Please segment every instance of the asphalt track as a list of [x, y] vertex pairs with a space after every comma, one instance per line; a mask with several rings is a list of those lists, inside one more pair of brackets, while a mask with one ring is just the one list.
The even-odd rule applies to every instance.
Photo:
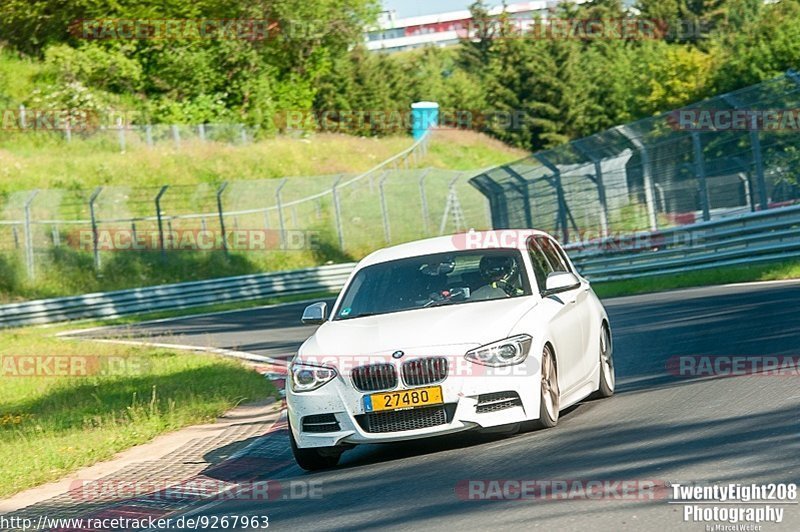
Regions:
[[[344, 454], [340, 467], [311, 475], [290, 464], [275, 472], [252, 472], [255, 478], [321, 481], [323, 497], [317, 500], [281, 500], [258, 503], [236, 500], [220, 502], [201, 511], [203, 515], [269, 515], [271, 530], [375, 529], [438, 530], [530, 529], [581, 530], [706, 530], [705, 523], [683, 521], [683, 505], [671, 503], [669, 489], [650, 500], [601, 499], [476, 501], [464, 500], [458, 484], [471, 479], [566, 480], [636, 480], [660, 483], [722, 483], [759, 484], [800, 482], [800, 376], [751, 375], [729, 378], [690, 378], [673, 376], [665, 367], [671, 357], [687, 355], [800, 355], [800, 281], [706, 288], [606, 300], [614, 335], [614, 350], [618, 379], [617, 394], [609, 400], [585, 402], [562, 414], [558, 427], [508, 436], [465, 434], [397, 444], [363, 446]], [[286, 358], [314, 329], [297, 325], [303, 304], [285, 306], [167, 321], [111, 330], [114, 335], [150, 337], [160, 342], [220, 347]], [[761, 530], [800, 530], [800, 505], [785, 504], [782, 524], [765, 523]]]

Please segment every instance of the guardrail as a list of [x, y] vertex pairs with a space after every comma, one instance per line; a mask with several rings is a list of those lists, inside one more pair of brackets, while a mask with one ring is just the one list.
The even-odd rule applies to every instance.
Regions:
[[84, 318], [111, 318], [138, 313], [189, 308], [211, 304], [267, 298], [277, 296], [306, 294], [325, 291], [335, 291], [341, 288], [354, 267], [354, 263], [348, 263], [299, 270], [249, 275], [203, 281], [148, 287], [136, 289], [32, 301], [0, 306], [0, 327], [43, 324]]
[[[800, 258], [800, 205], [753, 213], [659, 231], [571, 244], [567, 248], [581, 274], [595, 282], [629, 279], [735, 265], [754, 264]], [[217, 303], [252, 300], [284, 295], [294, 295], [340, 290], [356, 264], [347, 263], [299, 270], [249, 275], [227, 278], [26, 302], [0, 306], [0, 327], [42, 324], [83, 318], [110, 318], [137, 313], [188, 308]]]
[[680, 273], [724, 266], [749, 265], [800, 258], [800, 206], [792, 206], [746, 214], [659, 231], [598, 240], [593, 242], [570, 244], [567, 248], [581, 274], [596, 282], [639, 278], [647, 276]]

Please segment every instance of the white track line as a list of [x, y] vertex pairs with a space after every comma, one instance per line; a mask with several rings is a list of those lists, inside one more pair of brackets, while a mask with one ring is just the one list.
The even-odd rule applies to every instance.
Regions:
[[131, 340], [104, 339], [93, 338], [66, 337], [67, 340], [90, 341], [115, 344], [146, 346], [197, 352], [211, 353], [247, 361], [264, 363], [282, 366], [288, 366], [288, 361], [251, 353], [221, 348], [206, 347], [183, 344], [173, 344]]

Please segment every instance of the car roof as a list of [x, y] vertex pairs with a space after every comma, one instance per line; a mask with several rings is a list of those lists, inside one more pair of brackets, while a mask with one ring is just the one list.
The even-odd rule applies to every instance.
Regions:
[[366, 257], [360, 262], [359, 267], [411, 257], [438, 253], [486, 249], [525, 249], [527, 238], [532, 235], [551, 236], [542, 231], [531, 229], [506, 229], [508, 230], [475, 231], [431, 238], [406, 243], [377, 250]]

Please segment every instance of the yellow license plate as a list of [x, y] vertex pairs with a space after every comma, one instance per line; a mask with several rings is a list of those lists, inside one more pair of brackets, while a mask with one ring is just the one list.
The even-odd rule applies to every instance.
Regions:
[[423, 406], [443, 404], [443, 399], [441, 386], [431, 386], [433, 387], [417, 388], [413, 389], [379, 393], [363, 396], [365, 412], [374, 412], [413, 408]]

